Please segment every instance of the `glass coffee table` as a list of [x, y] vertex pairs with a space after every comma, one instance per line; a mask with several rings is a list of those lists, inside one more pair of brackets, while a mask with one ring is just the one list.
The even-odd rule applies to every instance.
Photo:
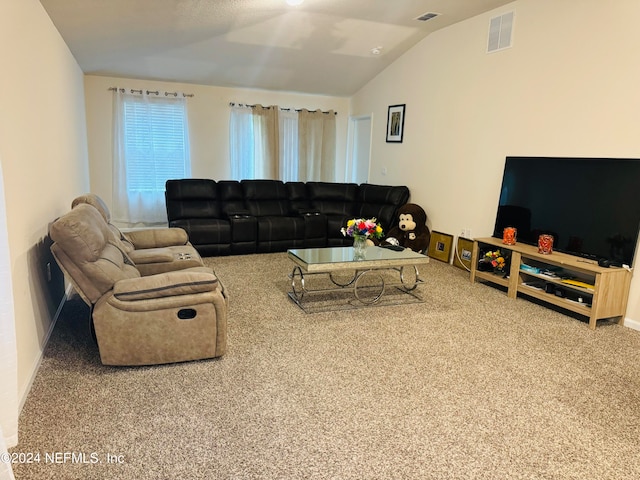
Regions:
[[294, 266], [289, 277], [291, 281], [291, 290], [288, 294], [291, 299], [307, 313], [356, 308], [375, 305], [392, 305], [409, 302], [414, 303], [423, 301], [416, 288], [423, 282], [419, 274], [418, 267], [429, 263], [429, 257], [409, 250], [398, 251], [376, 246], [367, 246], [364, 258], [355, 258], [353, 246], [301, 249], [289, 249], [287, 253]]

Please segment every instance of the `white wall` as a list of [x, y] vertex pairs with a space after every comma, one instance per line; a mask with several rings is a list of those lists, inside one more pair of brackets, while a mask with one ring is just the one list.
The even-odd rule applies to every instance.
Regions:
[[192, 93], [196, 95], [188, 100], [189, 121], [193, 178], [209, 178], [217, 180], [230, 179], [229, 150], [229, 102], [270, 105], [277, 105], [288, 108], [331, 109], [338, 112], [336, 119], [337, 137], [337, 151], [340, 175], [344, 170], [348, 119], [349, 98], [331, 97], [259, 90], [230, 88], [94, 76], [86, 75], [85, 83], [91, 186], [91, 191], [99, 195], [110, 205], [112, 197], [112, 93], [108, 88], [115, 87]]
[[48, 296], [43, 263], [49, 260], [46, 239], [49, 223], [69, 209], [71, 200], [89, 186], [82, 72], [38, 0], [3, 0], [0, 4], [0, 157], [2, 161], [14, 298], [18, 355], [18, 395], [24, 400], [37, 369], [45, 343], [50, 331], [56, 307]]
[[[352, 115], [374, 113], [371, 181], [392, 184], [408, 183], [412, 193], [412, 200], [424, 206], [432, 229], [458, 235], [462, 228], [470, 228], [474, 237], [491, 236], [505, 157], [509, 155], [537, 156], [640, 157], [640, 88], [640, 66], [636, 52], [640, 37], [637, 21], [640, 16], [640, 3], [636, 0], [617, 0], [613, 3], [594, 0], [521, 0], [432, 34], [380, 74], [352, 98]], [[512, 48], [491, 54], [486, 53], [489, 18], [510, 11], [515, 11], [515, 25]], [[406, 102], [404, 143], [385, 144], [387, 106]], [[628, 319], [640, 320], [640, 275], [635, 274], [627, 312]], [[384, 167], [390, 172], [385, 176], [381, 172]]]

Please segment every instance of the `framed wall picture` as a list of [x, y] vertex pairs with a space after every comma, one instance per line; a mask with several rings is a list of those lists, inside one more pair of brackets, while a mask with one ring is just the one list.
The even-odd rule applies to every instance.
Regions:
[[427, 254], [430, 257], [444, 262], [449, 263], [451, 257], [453, 242], [453, 235], [448, 234], [435, 231], [431, 232], [431, 236]]
[[391, 143], [402, 143], [403, 137], [405, 110], [406, 104], [400, 104], [398, 105], [393, 105], [388, 107], [388, 114], [387, 125], [386, 142]]
[[456, 249], [453, 261], [454, 266], [465, 270], [470, 271], [471, 267], [471, 263], [473, 247], [473, 241], [469, 239], [462, 237], [458, 237]]

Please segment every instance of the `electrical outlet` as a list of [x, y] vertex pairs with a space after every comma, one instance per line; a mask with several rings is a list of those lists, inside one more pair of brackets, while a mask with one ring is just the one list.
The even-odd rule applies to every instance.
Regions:
[[465, 238], [470, 239], [472, 239], [471, 233], [471, 229], [469, 228], [464, 228], [462, 232], [462, 236]]
[[49, 261], [46, 265], [46, 273], [47, 281], [50, 282], [52, 281], [51, 264]]

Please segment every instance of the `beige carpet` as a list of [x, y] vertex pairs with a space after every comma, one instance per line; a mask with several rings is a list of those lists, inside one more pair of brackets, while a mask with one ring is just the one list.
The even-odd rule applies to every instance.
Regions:
[[77, 299], [66, 304], [20, 419], [19, 444], [12, 452], [40, 453], [40, 462], [13, 465], [17, 479], [566, 479], [636, 479], [640, 477], [640, 333], [611, 323], [592, 331], [582, 321], [521, 299], [511, 301], [499, 290], [483, 284], [470, 285], [466, 272], [434, 260], [424, 269], [423, 304], [305, 315], [286, 295], [291, 265], [284, 253], [208, 259], [230, 292], [229, 351], [222, 359], [146, 368], [113, 368], [101, 366], [87, 326], [87, 310]]

